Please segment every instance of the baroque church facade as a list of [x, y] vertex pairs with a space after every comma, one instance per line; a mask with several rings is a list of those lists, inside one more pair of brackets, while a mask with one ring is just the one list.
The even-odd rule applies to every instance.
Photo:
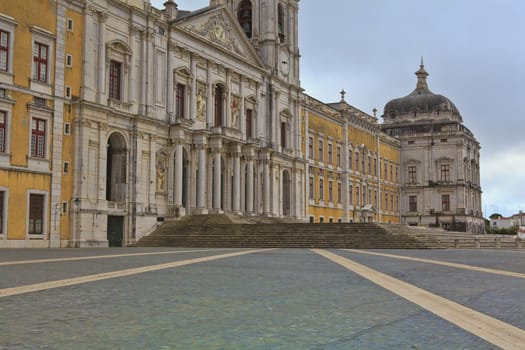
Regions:
[[[0, 247], [76, 247], [132, 244], [167, 220], [179, 219], [189, 215], [223, 213], [245, 216], [266, 216], [313, 222], [387, 222], [431, 226], [475, 232], [481, 219], [479, 176], [479, 144], [451, 108], [451, 122], [439, 130], [441, 138], [455, 144], [430, 160], [433, 165], [449, 164], [450, 181], [438, 184], [423, 174], [425, 167], [414, 144], [405, 137], [404, 126], [401, 110], [385, 107], [384, 123], [347, 103], [343, 92], [337, 103], [323, 103], [304, 93], [300, 86], [298, 34], [298, 0], [211, 0], [209, 6], [195, 11], [181, 11], [173, 0], [166, 0], [163, 10], [152, 7], [148, 0], [36, 0], [34, 8], [23, 10], [6, 1], [0, 7]], [[449, 210], [430, 212], [436, 203], [435, 191], [449, 195]], [[422, 182], [410, 183], [406, 170], [415, 163]], [[407, 204], [415, 195], [419, 203], [416, 211]], [[19, 220], [20, 211], [27, 214], [25, 220]]]

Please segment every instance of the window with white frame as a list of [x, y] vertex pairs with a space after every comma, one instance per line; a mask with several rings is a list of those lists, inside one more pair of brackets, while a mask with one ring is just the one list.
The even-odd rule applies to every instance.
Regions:
[[333, 181], [329, 181], [328, 184], [328, 198], [330, 203], [334, 202], [333, 201]]
[[318, 143], [318, 160], [319, 162], [323, 162], [323, 155], [324, 149], [323, 144], [323, 140], [319, 140]]
[[28, 231], [27, 229], [28, 234], [39, 235], [44, 235], [44, 222], [45, 200], [45, 194], [29, 193], [29, 200]]
[[314, 138], [310, 136], [308, 140], [308, 153], [309, 159], [314, 159]]
[[121, 100], [121, 90], [122, 68], [122, 63], [112, 60], [110, 61], [109, 78], [109, 97], [116, 100]]
[[[15, 28], [17, 24], [14, 18], [8, 16], [4, 14], [0, 13], [0, 73], [13, 73], [13, 56], [14, 52], [13, 48], [14, 44]], [[12, 83], [12, 76], [5, 75], [1, 76], [0, 74], [0, 81], [7, 83]]]
[[46, 120], [36, 118], [32, 118], [31, 137], [31, 157], [42, 158], [46, 158]]
[[324, 179], [319, 179], [319, 198], [320, 200], [324, 200]]
[[35, 42], [33, 46], [33, 79], [38, 81], [48, 83], [49, 67], [49, 46], [43, 43], [39, 42]]
[[0, 30], [0, 71], [7, 72], [9, 67], [10, 41], [10, 33], [1, 29]]
[[309, 178], [309, 199], [313, 199], [314, 197], [314, 177], [312, 176], [310, 177]]
[[0, 111], [0, 152], [6, 152], [6, 146], [7, 126], [7, 112], [5, 111]]

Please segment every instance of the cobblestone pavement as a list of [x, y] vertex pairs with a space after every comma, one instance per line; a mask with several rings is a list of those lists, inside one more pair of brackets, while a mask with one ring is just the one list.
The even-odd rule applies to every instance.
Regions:
[[[495, 345], [451, 323], [307, 249], [277, 249], [201, 262], [34, 292], [1, 297], [6, 289], [39, 283], [73, 278], [236, 252], [249, 252], [241, 249], [190, 249], [116, 248], [114, 249], [0, 250], [0, 349], [496, 349]], [[525, 279], [457, 268], [342, 250], [329, 251], [498, 319], [525, 330]], [[409, 251], [378, 251], [376, 252], [465, 264], [521, 273], [525, 273], [525, 253], [518, 251], [463, 250]], [[64, 259], [60, 261], [43, 262], [45, 259]]]

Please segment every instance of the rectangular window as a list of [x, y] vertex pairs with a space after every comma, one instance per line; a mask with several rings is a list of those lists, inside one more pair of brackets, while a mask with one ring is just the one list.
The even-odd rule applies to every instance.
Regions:
[[185, 92], [186, 88], [185, 85], [181, 84], [177, 84], [176, 89], [176, 117], [180, 118], [184, 118], [185, 104]]
[[72, 59], [73, 59], [71, 54], [67, 54], [66, 57], [66, 66], [68, 67], [72, 67]]
[[215, 90], [215, 101], [214, 99], [215, 107], [215, 126], [220, 127], [218, 126], [223, 126], [224, 103], [224, 90], [221, 85], [216, 85]]
[[61, 211], [63, 215], [66, 215], [68, 212], [68, 202], [62, 202], [61, 205]]
[[110, 63], [110, 73], [109, 71], [110, 76], [109, 89], [109, 97], [116, 100], [121, 100], [121, 75], [122, 63], [111, 60]]
[[409, 211], [412, 212], [416, 212], [417, 210], [417, 196], [413, 195], [409, 196]]
[[450, 181], [450, 169], [449, 164], [442, 164], [440, 167], [440, 177], [441, 181], [447, 182]]
[[336, 151], [336, 165], [339, 167], [341, 167], [341, 147], [339, 146], [337, 146]]
[[71, 98], [71, 88], [70, 86], [66, 86], [65, 89], [65, 97], [67, 98]]
[[368, 174], [371, 174], [371, 157], [368, 157]]
[[35, 42], [33, 50], [33, 57], [34, 79], [39, 81], [46, 82], [48, 81], [48, 55], [49, 47], [41, 43]]
[[348, 201], [351, 206], [353, 203], [353, 186], [351, 185], [349, 185], [349, 192], [348, 190], [349, 199]]
[[333, 163], [333, 146], [332, 144], [328, 144], [328, 163], [331, 164]]
[[45, 158], [46, 152], [45, 153], [46, 143], [46, 122], [45, 120], [33, 118], [32, 120], [31, 143], [31, 157]]
[[6, 150], [6, 142], [7, 122], [7, 113], [4, 111], [0, 111], [0, 152], [5, 152]]
[[29, 221], [28, 234], [43, 234], [44, 212], [44, 202], [45, 196], [41, 194], [30, 194], [29, 203]]
[[66, 122], [65, 124], [64, 122], [64, 135], [70, 135], [71, 130], [71, 126], [70, 123]]
[[287, 125], [285, 122], [281, 122], [281, 127], [280, 134], [281, 132], [280, 139], [281, 146], [284, 150], [287, 146], [287, 136], [286, 138], [287, 130]]
[[355, 152], [355, 170], [358, 171], [359, 171], [359, 152]]
[[393, 167], [394, 166], [390, 165], [390, 181], [393, 181]]
[[321, 140], [319, 140], [318, 145], [318, 160], [319, 162], [323, 162], [323, 145], [323, 141]]
[[384, 162], [384, 180], [387, 180], [388, 178], [388, 167], [387, 162]]
[[249, 139], [253, 137], [252, 124], [253, 111], [251, 109], [247, 109], [246, 112], [246, 135], [247, 139]]
[[442, 204], [442, 210], [445, 211], [450, 211], [450, 195], [448, 194], [444, 194], [441, 196]]
[[333, 182], [331, 181], [330, 180], [328, 184], [329, 198], [329, 202], [333, 202]]
[[313, 177], [309, 177], [309, 198], [312, 199], [314, 198], [314, 179]]
[[377, 159], [374, 159], [374, 176], [377, 176]]
[[319, 181], [319, 192], [320, 190], [319, 196], [320, 200], [324, 200], [324, 181], [325, 180], [321, 179]]
[[356, 206], [359, 206], [360, 200], [360, 191], [359, 187], [356, 187], [356, 198], [355, 196], [356, 202]]
[[337, 195], [338, 203], [342, 203], [342, 185], [343, 184], [339, 183], [337, 185]]
[[0, 29], [0, 71], [8, 71], [9, 45], [9, 32], [4, 31]]
[[351, 169], [352, 169], [353, 165], [352, 160], [352, 152], [353, 151], [349, 150], [348, 155], [348, 168]]
[[314, 145], [314, 141], [313, 137], [309, 137], [308, 149], [309, 159], [314, 159], [314, 148], [313, 143]]
[[408, 182], [412, 184], [418, 183], [417, 182], [417, 177], [416, 166], [408, 166]]
[[69, 31], [73, 31], [73, 19], [69, 18], [67, 20], [67, 30]]
[[69, 172], [69, 163], [68, 161], [64, 161], [63, 166], [63, 172], [64, 174], [68, 174]]

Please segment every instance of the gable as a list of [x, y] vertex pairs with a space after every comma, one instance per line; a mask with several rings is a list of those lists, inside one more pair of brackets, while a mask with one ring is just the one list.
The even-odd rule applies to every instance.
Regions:
[[200, 11], [188, 15], [176, 20], [173, 26], [189, 35], [221, 49], [228, 54], [249, 62], [259, 68], [264, 69], [264, 65], [257, 55], [251, 43], [237, 21], [228, 8], [224, 6], [220, 6], [204, 11]]

